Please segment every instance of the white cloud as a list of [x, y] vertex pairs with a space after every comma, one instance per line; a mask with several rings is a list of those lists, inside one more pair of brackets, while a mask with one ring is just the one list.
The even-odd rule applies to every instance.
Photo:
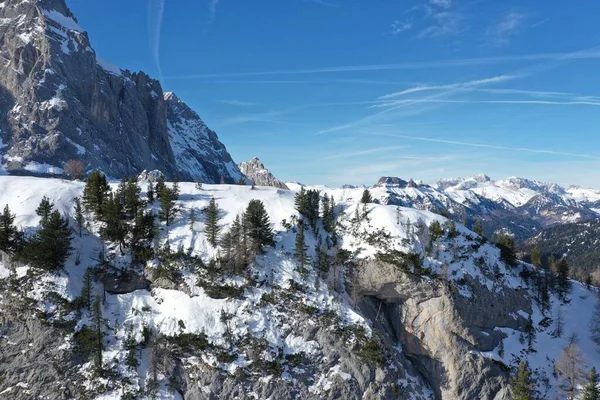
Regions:
[[424, 91], [441, 90], [445, 90], [474, 87], [480, 85], [492, 84], [514, 79], [519, 78], [517, 75], [503, 75], [494, 77], [458, 83], [444, 85], [422, 86], [418, 86], [382, 96], [379, 99], [388, 99], [401, 96], [407, 94]]
[[301, 69], [279, 70], [255, 72], [242, 72], [186, 75], [165, 77], [164, 79], [174, 80], [189, 79], [201, 79], [231, 77], [241, 77], [283, 75], [300, 75], [330, 73], [339, 73], [365, 71], [402, 70], [411, 70], [441, 68], [459, 67], [475, 65], [484, 65], [515, 62], [518, 61], [539, 61], [543, 60], [558, 61], [563, 61], [583, 59], [600, 59], [600, 51], [596, 48], [592, 49], [569, 53], [543, 53], [519, 55], [446, 60], [389, 64], [377, 64]]
[[256, 103], [244, 101], [236, 100], [235, 99], [229, 100], [226, 99], [222, 100], [217, 100], [218, 102], [229, 105], [236, 106], [246, 107], [253, 106], [257, 106], [258, 104]]
[[394, 137], [409, 140], [421, 141], [454, 145], [456, 146], [471, 147], [523, 152], [532, 153], [553, 155], [568, 156], [576, 158], [584, 158], [596, 160], [600, 160], [600, 156], [586, 154], [565, 152], [552, 150], [517, 147], [478, 143], [432, 138], [396, 134], [384, 133], [368, 133], [372, 135]]
[[413, 25], [412, 23], [405, 21], [398, 20], [391, 24], [391, 30], [392, 34], [399, 34], [408, 30], [412, 29]]
[[386, 147], [381, 147], [352, 152], [342, 153], [338, 153], [322, 158], [322, 160], [328, 160], [349, 158], [378, 153], [394, 151], [406, 148], [406, 146], [384, 146]]
[[151, 0], [149, 4], [148, 25], [150, 44], [153, 58], [158, 72], [159, 80], [163, 80], [160, 58], [160, 40], [162, 28], [165, 4], [165, 0]]
[[511, 37], [515, 36], [521, 29], [528, 16], [524, 14], [516, 12], [510, 12], [504, 16], [494, 25], [489, 28], [488, 29], [486, 34], [490, 43], [499, 46], [508, 43]]
[[429, 0], [430, 3], [435, 6], [443, 8], [450, 8], [452, 4], [452, 0]]
[[419, 39], [451, 35], [455, 35], [463, 31], [463, 23], [464, 18], [461, 13], [454, 11], [443, 11], [432, 13], [430, 18], [433, 19], [433, 23], [419, 32], [416, 37]]

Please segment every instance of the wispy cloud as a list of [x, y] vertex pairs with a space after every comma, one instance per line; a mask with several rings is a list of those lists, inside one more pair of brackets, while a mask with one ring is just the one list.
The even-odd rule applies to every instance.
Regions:
[[339, 7], [339, 5], [325, 0], [303, 0], [306, 2], [317, 4], [329, 7]]
[[151, 0], [149, 4], [148, 17], [148, 26], [150, 45], [154, 62], [158, 72], [159, 80], [163, 81], [162, 70], [160, 60], [160, 42], [163, 20], [165, 4], [165, 0]]
[[383, 133], [369, 133], [369, 135], [385, 136], [399, 138], [407, 140], [411, 140], [446, 144], [458, 146], [468, 147], [483, 148], [499, 150], [514, 151], [531, 153], [544, 154], [563, 156], [568, 156], [578, 158], [585, 158], [589, 159], [600, 160], [600, 156], [588, 154], [566, 152], [543, 149], [537, 149], [521, 147], [503, 146], [499, 145], [468, 142], [424, 137], [403, 135], [399, 134]]
[[543, 61], [541, 60], [561, 61], [583, 59], [596, 59], [600, 58], [600, 50], [595, 49], [571, 53], [543, 53], [507, 56], [475, 58], [443, 60], [435, 61], [401, 63], [395, 64], [381, 64], [327, 67], [322, 68], [300, 69], [266, 71], [202, 74], [175, 76], [164, 77], [164, 79], [174, 80], [191, 79], [203, 79], [233, 77], [268, 76], [283, 75], [299, 75], [369, 71], [398, 70], [433, 69], [459, 67], [477, 65], [485, 65], [516, 62], [521, 61]]
[[258, 104], [256, 103], [244, 101], [236, 100], [235, 99], [231, 100], [224, 99], [222, 100], [216, 100], [220, 103], [226, 104], [228, 105], [244, 107], [257, 106]]
[[452, 0], [429, 0], [430, 3], [435, 6], [443, 8], [450, 8], [452, 4]]
[[214, 23], [216, 19], [218, 6], [219, 6], [220, 0], [208, 0], [208, 18], [204, 29], [204, 33], [207, 33], [210, 29]]
[[515, 12], [510, 12], [504, 16], [494, 25], [488, 29], [486, 35], [489, 42], [493, 45], [499, 46], [507, 44], [511, 38], [517, 34], [521, 29], [523, 25], [528, 18], [526, 14]]
[[387, 146], [385, 147], [380, 147], [363, 150], [359, 151], [343, 153], [338, 153], [322, 158], [322, 160], [328, 160], [350, 158], [357, 157], [365, 155], [394, 151], [406, 148], [406, 146]]
[[420, 31], [416, 37], [420, 39], [452, 35], [456, 35], [464, 30], [463, 29], [462, 23], [464, 19], [463, 15], [459, 12], [455, 11], [442, 11], [438, 12], [433, 12], [431, 15], [432, 24]]
[[522, 100], [518, 99], [512, 100], [462, 100], [440, 99], [406, 99], [402, 100], [398, 100], [385, 103], [373, 104], [367, 108], [381, 108], [392, 107], [404, 104], [431, 103], [481, 104], [514, 104], [547, 105], [561, 105], [565, 106], [574, 105], [600, 106], [600, 101], [560, 101], [538, 100]]
[[398, 97], [404, 95], [423, 91], [444, 90], [462, 88], [468, 88], [477, 86], [502, 82], [518, 78], [520, 76], [508, 75], [502, 75], [494, 77], [451, 84], [442, 85], [420, 86], [410, 88], [397, 92], [384, 95], [379, 98], [382, 99], [388, 99]]
[[413, 23], [403, 20], [397, 20], [392, 23], [391, 28], [391, 34], [396, 35], [412, 29], [413, 25]]

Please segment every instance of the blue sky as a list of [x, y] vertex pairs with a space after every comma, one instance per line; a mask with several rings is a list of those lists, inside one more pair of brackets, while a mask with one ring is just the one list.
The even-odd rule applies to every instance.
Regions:
[[161, 80], [166, 91], [175, 91], [215, 130], [237, 162], [258, 156], [278, 178], [314, 184], [374, 183], [382, 174], [431, 181], [445, 177], [468, 176], [483, 172], [496, 179], [514, 175], [567, 184], [600, 188], [600, 32], [597, 22], [600, 2], [591, 0], [577, 2], [577, 7], [562, 1], [424, 0], [409, 1], [325, 0], [212, 0], [178, 1], [67, 0], [100, 57], [124, 68], [142, 70]]

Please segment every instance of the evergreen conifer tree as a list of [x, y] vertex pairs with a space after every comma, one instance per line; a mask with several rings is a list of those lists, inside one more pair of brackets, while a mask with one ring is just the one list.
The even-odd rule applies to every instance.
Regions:
[[298, 230], [296, 235], [295, 248], [294, 255], [296, 259], [301, 270], [303, 270], [308, 261], [307, 250], [308, 249], [305, 243], [305, 233], [304, 222], [301, 218], [298, 223]]
[[513, 395], [512, 400], [532, 400], [533, 398], [534, 387], [533, 382], [531, 378], [531, 373], [527, 361], [521, 361], [519, 365], [517, 373], [512, 379], [512, 393]]
[[197, 223], [197, 218], [195, 208], [192, 207], [188, 215], [188, 224], [190, 228], [191, 231], [194, 232], [195, 226], [196, 221]]
[[21, 249], [22, 242], [22, 236], [14, 224], [15, 215], [11, 213], [9, 206], [6, 204], [0, 217], [0, 250], [10, 253], [14, 253]]
[[165, 185], [162, 187], [159, 198], [161, 208], [159, 214], [159, 218], [166, 223], [167, 226], [170, 226], [178, 213], [178, 209], [176, 207], [176, 201], [179, 195], [179, 191], [177, 182], [174, 182], [172, 187], [170, 188]]
[[91, 306], [92, 304], [91, 300], [92, 290], [92, 281], [93, 273], [91, 269], [87, 268], [83, 278], [83, 284], [81, 293], [81, 297], [82, 305], [89, 310], [91, 310]]
[[75, 199], [75, 220], [77, 225], [79, 237], [82, 237], [82, 232], [84, 224], [84, 220], [83, 209], [80, 198], [78, 197], [76, 198]]
[[582, 400], [600, 400], [600, 391], [598, 387], [599, 382], [600, 378], [594, 366], [592, 368], [588, 374], [587, 378], [587, 382], [585, 386], [584, 385], [584, 390]]
[[63, 267], [72, 250], [71, 245], [71, 231], [67, 219], [62, 217], [56, 209], [50, 215], [47, 221], [26, 244], [24, 253], [24, 258], [33, 266], [51, 271], [55, 271]]
[[83, 194], [83, 203], [87, 211], [94, 212], [96, 216], [102, 215], [104, 204], [108, 197], [108, 193], [110, 192], [110, 187], [105, 176], [98, 171], [93, 171], [86, 180], [86, 185]]
[[484, 232], [483, 225], [481, 221], [479, 220], [478, 219], [475, 223], [473, 230], [476, 234], [482, 237], [482, 238], [485, 237]]
[[559, 297], [564, 300], [570, 288], [569, 273], [569, 266], [567, 260], [563, 257], [557, 264], [556, 269], [557, 267], [557, 285]]
[[220, 218], [221, 220], [219, 209], [215, 199], [211, 197], [209, 204], [204, 211], [206, 223], [205, 224], [205, 232], [207, 239], [212, 246], [215, 247], [217, 246], [218, 238], [221, 228], [219, 225]]
[[105, 204], [105, 208], [103, 218], [106, 223], [102, 230], [102, 236], [108, 240], [112, 241], [118, 244], [121, 253], [123, 254], [123, 248], [128, 231], [128, 227], [125, 221], [125, 216], [122, 204], [119, 197], [114, 195], [111, 193]]
[[369, 190], [368, 189], [364, 189], [360, 202], [364, 204], [373, 202], [372, 197]]
[[147, 189], [147, 200], [149, 204], [152, 204], [154, 201], [155, 200], [153, 184], [149, 183]]
[[251, 241], [252, 249], [254, 253], [259, 253], [263, 246], [273, 246], [273, 232], [270, 223], [270, 219], [261, 200], [251, 200], [244, 214], [244, 219], [242, 223], [247, 230], [248, 237]]
[[40, 225], [42, 226], [46, 225], [48, 221], [54, 207], [54, 203], [49, 200], [46, 196], [44, 196], [41, 201], [37, 209], [36, 210], [36, 214], [41, 217], [41, 220]]
[[101, 373], [103, 368], [102, 363], [103, 341], [103, 335], [102, 326], [104, 322], [104, 319], [102, 315], [102, 307], [100, 297], [97, 296], [94, 301], [92, 309], [91, 318], [95, 335], [94, 362], [94, 366], [97, 373]]

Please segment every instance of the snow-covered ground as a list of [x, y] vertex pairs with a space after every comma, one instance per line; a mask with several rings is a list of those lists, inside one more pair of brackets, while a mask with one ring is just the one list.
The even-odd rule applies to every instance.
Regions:
[[[104, 314], [113, 333], [107, 344], [104, 359], [107, 364], [122, 365], [126, 357], [123, 343], [130, 330], [140, 342], [144, 326], [168, 337], [184, 333], [204, 334], [212, 345], [226, 347], [225, 332], [238, 339], [250, 334], [265, 340], [271, 348], [264, 357], [273, 357], [280, 351], [284, 354], [309, 354], [318, 351], [319, 343], [306, 340], [289, 329], [289, 315], [271, 304], [265, 304], [260, 300], [272, 290], [267, 286], [246, 287], [241, 298], [215, 299], [210, 297], [189, 271], [183, 271], [183, 278], [188, 288], [187, 292], [166, 289], [140, 290], [120, 295], [107, 295]], [[274, 229], [276, 246], [257, 258], [255, 268], [258, 279], [271, 279], [273, 286], [286, 290], [295, 282], [307, 288], [302, 300], [305, 305], [336, 313], [341, 324], [363, 326], [370, 333], [371, 323], [352, 307], [348, 298], [335, 294], [311, 267], [306, 275], [299, 274], [292, 256], [296, 234], [287, 230], [284, 221], [291, 221], [297, 214], [294, 208], [294, 196], [300, 185], [288, 184], [291, 190], [233, 185], [203, 185], [199, 190], [194, 183], [180, 183], [179, 216], [172, 226], [162, 231], [163, 241], [168, 237], [172, 249], [189, 249], [207, 263], [218, 252], [208, 242], [203, 230], [203, 216], [192, 228], [187, 221], [192, 208], [200, 215], [211, 199], [215, 199], [221, 211], [223, 232], [254, 198], [264, 203]], [[533, 352], [526, 352], [527, 344], [522, 342], [522, 333], [500, 326], [496, 328], [509, 336], [503, 342], [504, 353], [502, 358], [498, 349], [484, 355], [514, 367], [516, 358], [526, 358], [538, 377], [548, 377], [548, 388], [540, 379], [537, 386], [547, 399], [557, 395], [557, 378], [552, 374], [554, 362], [568, 344], [571, 333], [577, 333], [577, 342], [585, 354], [587, 365], [600, 368], [600, 353], [590, 337], [588, 326], [596, 299], [595, 292], [574, 281], [568, 302], [562, 303], [553, 294], [551, 310], [544, 315], [534, 302], [532, 319], [537, 329]], [[380, 250], [377, 245], [368, 245], [358, 232], [387, 231], [392, 248], [406, 252], [423, 252], [424, 247], [414, 230], [418, 224], [429, 225], [436, 219], [443, 225], [448, 222], [444, 217], [425, 211], [407, 208], [374, 204], [363, 206], [359, 202], [363, 189], [333, 189], [321, 187], [322, 192], [334, 198], [338, 205], [341, 247], [361, 258], [372, 257]], [[447, 274], [462, 296], [472, 297], [468, 286], [461, 283], [466, 274], [494, 291], [522, 288], [527, 289], [519, 275], [520, 269], [508, 268], [500, 259], [499, 249], [489, 244], [474, 246], [479, 238], [464, 227], [457, 225], [459, 235], [451, 241], [442, 241], [424, 262], [423, 267], [430, 268], [433, 274]], [[49, 197], [60, 212], [73, 218], [74, 197], [80, 197], [85, 183], [46, 178], [0, 176], [0, 208], [7, 204], [16, 215], [16, 224], [28, 233], [40, 222], [35, 210], [43, 196]], [[71, 301], [80, 295], [85, 268], [95, 263], [104, 245], [97, 235], [97, 226], [91, 225], [81, 238], [73, 234], [73, 254], [67, 262], [64, 272], [44, 275], [29, 293], [31, 297], [43, 302], [45, 293], [53, 290]], [[185, 360], [190, 364], [205, 363], [232, 373], [251, 362], [242, 352], [230, 362], [221, 362], [213, 355], [206, 353], [199, 357]], [[332, 378], [351, 379], [350, 373], [335, 365], [326, 376], [318, 377], [312, 390], [326, 392]], [[121, 365], [120, 372], [141, 386], [149, 373], [149, 355], [143, 352], [137, 378]], [[543, 327], [538, 323], [547, 318], [552, 318], [559, 307], [564, 316], [565, 328], [560, 339], [553, 335], [554, 325]], [[0, 263], [0, 279], [27, 274], [27, 266], [13, 272]], [[475, 261], [483, 258], [490, 267], [495, 266], [501, 278], [494, 278]], [[353, 228], [351, 221], [357, 211], [368, 213], [368, 219]], [[113, 252], [113, 264], [127, 266], [129, 258]], [[307, 240], [310, 256], [315, 257], [316, 238], [308, 233]], [[469, 257], [457, 259], [455, 253], [457, 248], [463, 249], [474, 247]], [[384, 195], [384, 189], [373, 188], [373, 198]], [[242, 286], [244, 281], [225, 282], [232, 286]], [[287, 369], [282, 377], [292, 380], [292, 376]], [[164, 398], [178, 395], [165, 390]], [[77, 326], [89, 321], [85, 315]], [[229, 322], [223, 322], [223, 314], [229, 315]], [[148, 182], [140, 182], [144, 192]], [[65, 351], [71, 346], [66, 340]], [[114, 398], [108, 393], [103, 399]]]

